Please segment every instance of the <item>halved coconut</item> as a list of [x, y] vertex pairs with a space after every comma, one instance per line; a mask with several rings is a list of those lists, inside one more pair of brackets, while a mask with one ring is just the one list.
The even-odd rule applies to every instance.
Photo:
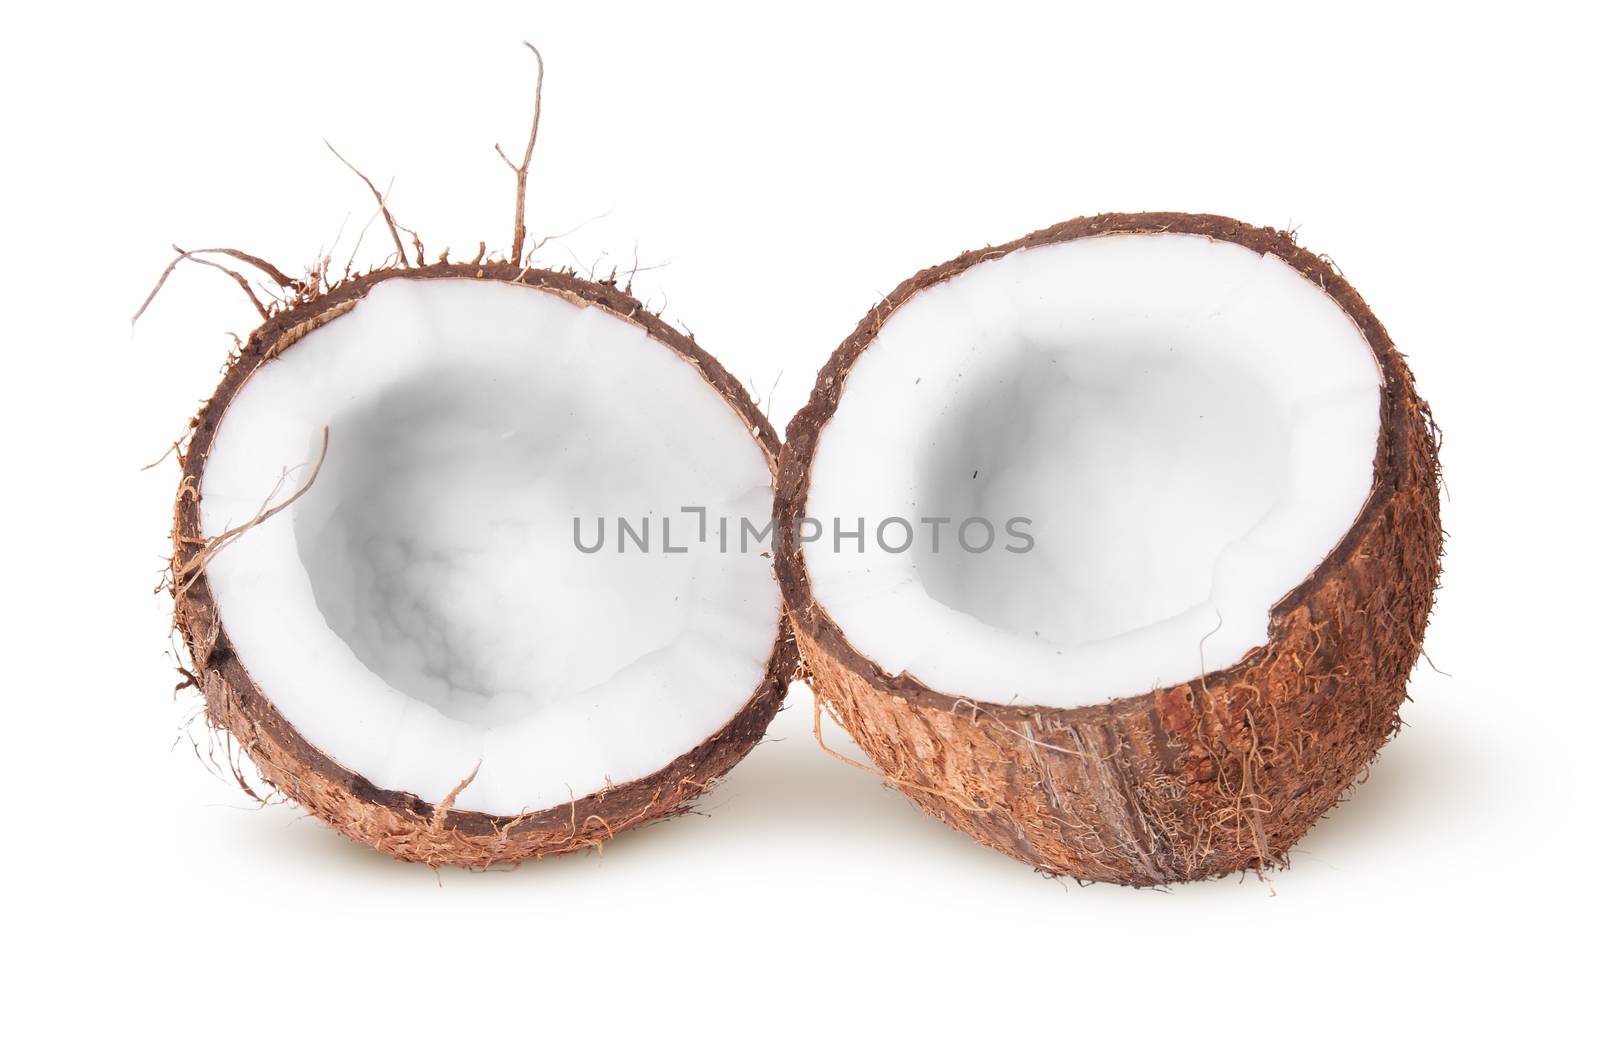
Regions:
[[925, 271], [895, 289], [831, 357], [807, 405], [789, 425], [776, 504], [779, 578], [812, 685], [887, 777], [936, 817], [1041, 870], [1089, 879], [1155, 885], [1273, 864], [1342, 794], [1393, 732], [1430, 609], [1441, 553], [1436, 436], [1403, 359], [1362, 299], [1326, 261], [1298, 247], [1288, 235], [1209, 215], [1135, 214], [1078, 219]]
[[593, 846], [624, 828], [680, 810], [753, 747], [781, 702], [794, 662], [769, 561], [757, 552], [723, 548], [680, 513], [685, 505], [764, 527], [770, 513], [777, 437], [741, 387], [703, 350], [612, 286], [501, 263], [377, 271], [273, 317], [254, 334], [196, 420], [175, 513], [176, 615], [213, 723], [229, 730], [272, 786], [348, 835], [402, 859], [480, 866]]

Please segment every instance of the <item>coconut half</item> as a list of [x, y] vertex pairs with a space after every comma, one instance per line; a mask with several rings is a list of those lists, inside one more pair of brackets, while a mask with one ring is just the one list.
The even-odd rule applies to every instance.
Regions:
[[780, 704], [795, 663], [769, 559], [658, 522], [688, 506], [765, 526], [770, 514], [777, 436], [744, 391], [708, 354], [613, 286], [514, 265], [442, 265], [374, 272], [275, 315], [252, 336], [195, 422], [175, 515], [176, 617], [212, 722], [229, 730], [272, 786], [351, 837], [406, 860], [479, 866], [595, 846], [621, 829], [679, 811], [753, 747]]
[[1333, 268], [1282, 233], [1208, 215], [1138, 214], [1083, 218], [931, 268], [897, 287], [831, 357], [806, 407], [789, 424], [776, 503], [779, 578], [813, 688], [891, 781], [934, 815], [993, 847], [1051, 873], [1137, 884], [1159, 884], [1272, 865], [1340, 797], [1392, 733], [1430, 610], [1441, 554], [1436, 433], [1403, 359], [1363, 301]]

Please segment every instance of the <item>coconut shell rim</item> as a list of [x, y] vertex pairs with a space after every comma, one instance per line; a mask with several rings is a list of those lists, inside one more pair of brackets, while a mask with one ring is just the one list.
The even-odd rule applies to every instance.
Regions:
[[[1384, 516], [1401, 484], [1408, 456], [1419, 444], [1437, 481], [1439, 437], [1428, 406], [1416, 394], [1412, 372], [1380, 321], [1332, 261], [1300, 246], [1289, 232], [1251, 225], [1222, 215], [1169, 212], [1135, 212], [1083, 216], [1040, 229], [1003, 244], [968, 251], [904, 280], [863, 317], [819, 372], [809, 400], [789, 421], [780, 458], [774, 505], [776, 573], [790, 621], [836, 662], [866, 681], [876, 691], [919, 708], [945, 712], [982, 713], [1001, 723], [1022, 722], [1039, 711], [1059, 713], [1083, 724], [1118, 719], [1148, 711], [1153, 696], [1195, 684], [1226, 683], [1241, 677], [1279, 641], [1290, 615], [1349, 560], [1371, 530]], [[1339, 541], [1304, 580], [1280, 597], [1269, 612], [1268, 639], [1233, 662], [1147, 692], [1081, 705], [997, 702], [936, 690], [906, 671], [893, 675], [854, 646], [813, 594], [797, 529], [805, 512], [816, 445], [839, 403], [851, 369], [875, 339], [883, 324], [914, 296], [981, 264], [1020, 250], [1092, 238], [1168, 233], [1187, 234], [1230, 243], [1280, 258], [1322, 289], [1355, 325], [1370, 348], [1382, 376], [1379, 431], [1375, 449], [1373, 483], [1363, 507]], [[1421, 438], [1416, 437], [1420, 410]]]
[[[783, 701], [799, 660], [787, 612], [782, 606], [762, 678], [741, 707], [716, 731], [651, 774], [514, 816], [453, 808], [450, 797], [437, 805], [410, 792], [381, 788], [342, 764], [306, 739], [251, 679], [232, 644], [203, 569], [186, 586], [173, 578], [174, 623], [192, 663], [185, 679], [205, 690], [201, 675], [214, 670], [238, 703], [218, 707], [207, 693], [208, 719], [219, 728], [234, 729], [234, 707], [247, 725], [260, 728], [297, 768], [358, 802], [405, 819], [417, 830], [434, 836], [426, 862], [484, 865], [599, 845], [591, 822], [598, 820], [607, 839], [618, 830], [609, 823], [620, 811], [638, 810], [622, 828], [672, 815], [739, 761], [758, 743]], [[387, 267], [351, 277], [314, 296], [292, 301], [257, 327], [228, 362], [221, 381], [194, 418], [180, 460], [180, 484], [174, 507], [172, 572], [176, 572], [200, 550], [200, 485], [214, 437], [233, 399], [260, 366], [271, 361], [312, 332], [349, 311], [376, 286], [388, 280], [469, 279], [523, 285], [608, 312], [639, 327], [691, 365], [748, 427], [775, 480], [780, 443], [775, 430], [740, 382], [688, 334], [672, 327], [616, 283], [590, 280], [569, 271], [518, 266], [511, 262], [440, 263]], [[516, 836], [562, 830], [571, 822], [571, 844], [553, 849], [543, 842], [524, 850], [515, 849]], [[459, 837], [513, 839], [504, 857], [481, 854], [470, 842], [453, 851]], [[346, 834], [405, 859], [413, 856], [388, 848], [369, 834], [355, 836], [344, 822], [312, 809]], [[233, 733], [245, 752], [256, 757], [246, 734]], [[197, 629], [209, 615], [214, 631]], [[705, 782], [689, 780], [708, 766]], [[672, 799], [660, 799], [666, 789], [675, 790]]]

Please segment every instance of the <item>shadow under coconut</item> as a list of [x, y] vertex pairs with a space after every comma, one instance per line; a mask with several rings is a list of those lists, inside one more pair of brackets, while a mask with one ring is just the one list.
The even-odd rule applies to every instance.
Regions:
[[[737, 836], [770, 845], [773, 840], [805, 850], [821, 848], [868, 864], [894, 860], [953, 857], [974, 865], [1027, 875], [1033, 871], [984, 848], [930, 816], [875, 774], [845, 765], [819, 748], [812, 732], [812, 703], [808, 690], [800, 697], [792, 696], [786, 710], [777, 717], [768, 736], [700, 805], [716, 827]], [[831, 749], [863, 764], [870, 762], [842, 731], [825, 721], [824, 737]]]
[[1493, 775], [1494, 751], [1479, 744], [1471, 732], [1445, 722], [1452, 709], [1436, 704], [1414, 713], [1418, 721], [1406, 725], [1371, 765], [1367, 774], [1346, 792], [1340, 802], [1288, 854], [1296, 872], [1321, 864], [1337, 872], [1398, 849], [1418, 858], [1426, 857], [1429, 837], [1463, 818], [1479, 818], [1491, 811], [1496, 795], [1483, 781]]
[[[764, 742], [700, 805], [723, 842], [812, 849], [821, 846], [867, 864], [935, 863], [957, 873], [1046, 884], [1031, 868], [988, 849], [921, 811], [915, 804], [871, 774], [850, 768], [820, 751], [812, 734], [809, 691], [792, 694]], [[1487, 811], [1494, 798], [1478, 785], [1492, 762], [1492, 752], [1462, 729], [1445, 724], [1453, 710], [1430, 701], [1409, 713], [1417, 719], [1388, 744], [1369, 772], [1288, 854], [1292, 869], [1272, 871], [1259, 879], [1249, 873], [1155, 889], [1135, 889], [1103, 884], [1083, 889], [1103, 896], [1184, 895], [1197, 899], [1223, 887], [1258, 886], [1263, 899], [1298, 880], [1313, 888], [1327, 872], [1340, 873], [1363, 865], [1387, 875], [1390, 862], [1426, 857], [1427, 837], [1444, 822]], [[825, 722], [825, 736], [831, 748], [861, 762], [868, 761], [841, 731]], [[1080, 890], [1072, 880], [1061, 881], [1074, 893]], [[671, 840], [664, 828], [656, 834]]]
[[[536, 885], [605, 869], [649, 875], [668, 860], [735, 851], [748, 858], [794, 857], [809, 864], [821, 853], [867, 867], [920, 863], [994, 886], [1050, 887], [1032, 869], [990, 850], [931, 817], [870, 772], [854, 769], [822, 752], [813, 736], [810, 691], [796, 684], [764, 740], [688, 813], [618, 834], [598, 851], [580, 852], [485, 872], [514, 874]], [[1288, 855], [1295, 869], [1270, 873], [1261, 894], [1328, 871], [1340, 872], [1374, 852], [1413, 847], [1440, 815], [1455, 816], [1474, 802], [1470, 779], [1483, 775], [1484, 754], [1467, 736], [1435, 723], [1437, 714], [1429, 708], [1426, 724], [1408, 727], [1387, 747], [1368, 775]], [[376, 879], [468, 884], [473, 871], [400, 862], [345, 838], [292, 806], [260, 809], [265, 824], [252, 834], [251, 844], [279, 847], [268, 855], [307, 861], [342, 875], [359, 874]], [[825, 721], [825, 738], [832, 749], [863, 763], [866, 759], [840, 730]], [[1165, 892], [1195, 897], [1219, 887], [1237, 888], [1242, 878], [1177, 885]], [[1099, 885], [1084, 892], [1128, 897], [1163, 893]], [[1063, 882], [1073, 894], [1081, 891], [1069, 880]]]

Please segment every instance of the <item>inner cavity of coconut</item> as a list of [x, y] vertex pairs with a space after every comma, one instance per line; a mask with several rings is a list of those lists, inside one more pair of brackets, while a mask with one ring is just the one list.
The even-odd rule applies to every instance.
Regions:
[[[542, 809], [653, 773], [709, 738], [738, 712], [762, 681], [778, 623], [779, 599], [766, 557], [698, 541], [683, 505], [765, 526], [772, 505], [769, 469], [753, 433], [696, 369], [636, 325], [545, 291], [490, 280], [396, 280], [379, 283], [351, 311], [312, 332], [256, 371], [231, 401], [214, 441], [202, 484], [203, 530], [213, 536], [251, 520], [275, 486], [280, 500], [309, 479], [328, 428], [326, 459], [307, 492], [284, 512], [249, 529], [217, 554], [206, 571], [223, 623], [246, 670], [277, 710], [323, 753], [379, 786], [439, 801], [476, 768], [477, 778], [455, 799], [457, 808], [507, 815]], [[649, 547], [618, 550], [617, 519], [653, 523]], [[673, 553], [663, 552], [658, 519], [673, 519]], [[575, 542], [592, 547], [603, 520], [605, 547], [587, 554]]]
[[998, 702], [1080, 705], [1147, 692], [1230, 664], [1266, 640], [1272, 606], [1306, 579], [1351, 528], [1371, 491], [1382, 385], [1376, 358], [1356, 326], [1320, 288], [1277, 257], [1188, 234], [1102, 236], [1012, 252], [918, 293], [892, 315], [853, 366], [814, 455], [805, 556], [815, 596], [854, 647], [892, 674], [905, 672], [946, 693]]

